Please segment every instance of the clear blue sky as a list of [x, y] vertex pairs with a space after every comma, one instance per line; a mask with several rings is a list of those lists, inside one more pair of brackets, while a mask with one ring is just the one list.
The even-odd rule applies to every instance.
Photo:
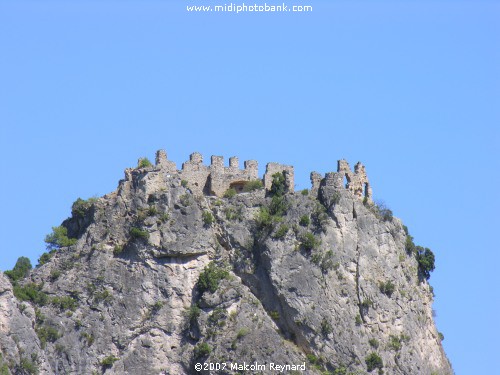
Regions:
[[207, 162], [212, 154], [259, 160], [261, 174], [267, 161], [276, 161], [295, 165], [297, 189], [309, 187], [309, 174], [313, 169], [323, 173], [336, 169], [336, 159], [345, 158], [352, 164], [361, 160], [366, 166], [376, 198], [381, 199], [407, 224], [417, 243], [432, 248], [437, 258], [437, 268], [430, 280], [436, 291], [437, 328], [445, 334], [444, 346], [457, 374], [492, 374], [498, 371], [497, 357], [500, 352], [500, 293], [498, 228], [500, 172], [500, 10], [499, 1], [319, 1], [295, 0], [288, 4], [313, 5], [313, 12], [275, 14], [187, 13], [186, 4], [212, 5], [228, 3], [209, 0], [137, 1], [0, 1], [0, 202], [2, 213], [0, 220], [0, 270], [10, 269], [21, 254], [30, 257], [34, 264], [44, 249], [43, 237], [69, 215], [73, 200], [113, 192], [126, 167], [133, 166], [141, 155], [153, 159], [156, 150], [164, 147], [178, 166], [195, 150], [203, 153]]

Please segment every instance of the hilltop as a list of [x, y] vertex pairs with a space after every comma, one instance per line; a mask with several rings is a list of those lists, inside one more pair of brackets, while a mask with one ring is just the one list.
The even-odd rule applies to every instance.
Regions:
[[[325, 174], [311, 173], [311, 189], [294, 191], [294, 167], [269, 162], [263, 179], [259, 179], [257, 161], [245, 161], [243, 170], [234, 156], [226, 168], [222, 157], [213, 156], [210, 166], [204, 166], [202, 156], [195, 152], [179, 170], [161, 149], [154, 164], [141, 158], [136, 168], [128, 168], [116, 191], [99, 198], [74, 201], [72, 215], [45, 238], [49, 248], [33, 270], [21, 259], [14, 270], [0, 275], [0, 374], [194, 374], [279, 373], [286, 364], [287, 373], [322, 374], [453, 374], [441, 344], [443, 336], [436, 329], [433, 318], [433, 292], [428, 280], [435, 266], [432, 250], [415, 245], [407, 228], [389, 210], [374, 203], [365, 167], [359, 162], [352, 171], [345, 159], [338, 162], [337, 171]], [[195, 370], [196, 363], [219, 363], [220, 368]]]

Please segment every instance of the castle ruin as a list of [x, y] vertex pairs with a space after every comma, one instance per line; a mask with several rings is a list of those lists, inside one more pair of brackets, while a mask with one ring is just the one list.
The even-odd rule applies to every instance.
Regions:
[[[246, 184], [251, 181], [259, 180], [268, 192], [271, 188], [274, 173], [284, 173], [286, 192], [294, 192], [294, 167], [272, 162], [267, 164], [263, 178], [260, 180], [258, 175], [258, 162], [254, 160], [248, 160], [244, 162], [244, 168], [240, 170], [238, 157], [229, 157], [229, 166], [225, 167], [223, 156], [212, 156], [210, 166], [204, 165], [202, 155], [197, 152], [191, 154], [189, 160], [183, 163], [181, 169], [177, 170], [175, 162], [168, 160], [167, 154], [163, 149], [156, 152], [155, 165], [141, 169], [159, 170], [167, 174], [179, 176], [181, 180], [187, 181], [190, 190], [196, 195], [209, 195], [222, 197], [227, 190], [232, 188], [238, 193], [243, 192]], [[364, 166], [359, 161], [355, 166], [353, 172], [346, 160], [339, 160], [337, 166], [337, 172], [326, 173], [325, 178], [316, 172], [311, 172], [311, 195], [316, 197], [321, 186], [327, 186], [337, 189], [347, 189], [360, 198], [365, 198], [371, 201], [372, 192]], [[126, 169], [126, 180], [131, 178], [132, 169]]]

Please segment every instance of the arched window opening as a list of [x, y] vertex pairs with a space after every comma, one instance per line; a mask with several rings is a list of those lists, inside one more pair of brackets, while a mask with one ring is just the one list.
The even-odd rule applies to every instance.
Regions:
[[347, 174], [345, 175], [344, 176], [343, 181], [343, 185], [346, 189], [349, 188], [349, 182], [350, 182]]

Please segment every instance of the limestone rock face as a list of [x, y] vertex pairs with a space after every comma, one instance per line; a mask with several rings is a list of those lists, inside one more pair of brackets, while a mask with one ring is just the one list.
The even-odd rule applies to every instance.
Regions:
[[[395, 218], [384, 221], [350, 190], [323, 184], [308, 195], [291, 192], [284, 194], [285, 210], [268, 221], [263, 219], [263, 208], [272, 205], [272, 199], [262, 190], [239, 194], [229, 199], [200, 195], [179, 177], [163, 169], [129, 170], [116, 191], [99, 199], [83, 212], [68, 219], [63, 224], [77, 244], [57, 250], [48, 262], [34, 269], [26, 279], [19, 282], [21, 288], [33, 283], [47, 296], [45, 302], [17, 300], [7, 278], [0, 274], [0, 348], [3, 362], [12, 374], [27, 374], [27, 360], [42, 374], [193, 374], [280, 373], [275, 365], [289, 365], [288, 373], [318, 374], [360, 374], [368, 372], [391, 374], [453, 374], [432, 318], [432, 293], [428, 282], [419, 278], [417, 259], [405, 250], [406, 234], [400, 220]], [[219, 369], [195, 369], [196, 363], [219, 364]], [[260, 367], [240, 367], [257, 363]]]
[[6, 371], [1, 373], [8, 373], [8, 367], [14, 373], [23, 373], [20, 364], [24, 363], [27, 368], [31, 362], [34, 364], [44, 373], [52, 373], [52, 369], [42, 348], [40, 342], [34, 329], [35, 321], [35, 310], [30, 304], [19, 302], [14, 296], [11, 284], [6, 276], [0, 273], [0, 348], [1, 352], [0, 363], [0, 370]]

